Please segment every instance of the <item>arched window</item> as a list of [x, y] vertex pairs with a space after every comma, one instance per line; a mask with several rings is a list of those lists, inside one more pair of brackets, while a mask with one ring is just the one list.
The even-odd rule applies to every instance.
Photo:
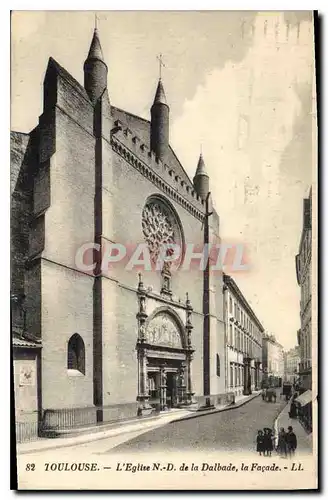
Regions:
[[216, 356], [216, 372], [218, 377], [220, 377], [220, 358], [218, 353]]
[[75, 370], [85, 375], [85, 349], [84, 342], [82, 338], [79, 334], [75, 333], [69, 340], [68, 344], [67, 357], [67, 370]]

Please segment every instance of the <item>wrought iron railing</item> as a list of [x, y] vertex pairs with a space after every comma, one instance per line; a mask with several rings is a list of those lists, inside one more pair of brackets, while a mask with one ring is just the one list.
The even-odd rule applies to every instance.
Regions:
[[16, 441], [17, 443], [21, 443], [31, 441], [33, 441], [37, 439], [39, 434], [39, 426], [37, 421], [32, 421], [30, 422], [16, 422], [15, 424], [16, 436]]
[[76, 407], [56, 409], [48, 409], [44, 410], [41, 425], [40, 427], [42, 435], [48, 435], [54, 432], [64, 431], [91, 426], [114, 423], [114, 422], [128, 420], [137, 416], [137, 404], [133, 403], [125, 404], [102, 406]]

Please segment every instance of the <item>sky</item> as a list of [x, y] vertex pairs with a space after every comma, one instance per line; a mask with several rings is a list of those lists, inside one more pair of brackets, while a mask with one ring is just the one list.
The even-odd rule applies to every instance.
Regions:
[[[193, 178], [201, 148], [210, 178], [210, 187], [215, 207], [220, 217], [221, 236], [223, 241], [237, 240], [246, 246], [250, 260], [250, 271], [232, 275], [268, 333], [273, 334], [287, 350], [297, 344], [296, 332], [300, 327], [299, 305], [300, 295], [295, 272], [295, 256], [298, 250], [302, 227], [302, 199], [308, 195], [313, 176], [316, 130], [313, 27], [310, 12], [230, 12], [226, 11], [178, 12], [106, 12], [97, 12], [100, 39], [105, 59], [109, 69], [108, 86], [111, 104], [148, 119], [159, 73], [157, 56], [161, 53], [165, 64], [162, 77], [170, 112], [170, 142], [188, 174]], [[94, 27], [95, 12], [28, 11], [12, 13], [12, 83], [11, 129], [28, 133], [37, 123], [42, 110], [42, 85], [48, 59], [51, 55], [83, 85], [83, 64], [89, 48]]]

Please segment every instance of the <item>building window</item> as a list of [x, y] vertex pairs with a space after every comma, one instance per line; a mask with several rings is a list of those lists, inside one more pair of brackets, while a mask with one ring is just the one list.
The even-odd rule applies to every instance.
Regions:
[[216, 373], [219, 378], [220, 376], [220, 359], [219, 354], [216, 354]]
[[233, 310], [232, 299], [230, 296], [229, 301], [229, 308], [231, 315], [233, 312]]
[[230, 335], [229, 342], [232, 347], [233, 343], [233, 333], [232, 326], [230, 323], [229, 327], [230, 333], [229, 331]]
[[230, 387], [233, 387], [234, 386], [233, 379], [233, 365], [234, 364], [230, 363]]
[[69, 340], [68, 344], [67, 355], [67, 370], [73, 370], [79, 372], [84, 375], [85, 373], [85, 349], [84, 342], [82, 338], [79, 334], [75, 333]]

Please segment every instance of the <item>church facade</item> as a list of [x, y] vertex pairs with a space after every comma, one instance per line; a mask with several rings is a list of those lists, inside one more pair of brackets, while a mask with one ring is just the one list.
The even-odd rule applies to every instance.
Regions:
[[[33, 353], [36, 386], [33, 396], [34, 411], [50, 422], [58, 423], [64, 410], [72, 410], [73, 420], [85, 409], [83, 423], [104, 420], [108, 421], [196, 403], [201, 406], [208, 396], [212, 404], [227, 396], [225, 386], [225, 347], [222, 274], [208, 277], [206, 317], [209, 335], [204, 345], [204, 272], [195, 266], [182, 270], [180, 261], [176, 267], [165, 265], [158, 271], [153, 264], [162, 244], [175, 243], [183, 249], [182, 261], [186, 256], [189, 243], [199, 248], [203, 246], [206, 202], [209, 198], [209, 181], [203, 158], [199, 159], [192, 183], [169, 143], [170, 112], [161, 79], [159, 80], [148, 121], [112, 105], [107, 86], [107, 65], [104, 59], [97, 30], [95, 30], [84, 68], [84, 87], [53, 59], [49, 59], [43, 86], [43, 112], [36, 127], [28, 134], [11, 132], [12, 233], [12, 326], [16, 365], [26, 364], [26, 349]], [[111, 265], [104, 271], [101, 261], [107, 246], [119, 244], [130, 250], [140, 243], [148, 247], [152, 261], [151, 270], [130, 268], [122, 263]], [[94, 251], [92, 271], [86, 271], [77, 264], [77, 252], [92, 241], [100, 251]], [[219, 241], [219, 219], [215, 210], [209, 218], [209, 241]], [[16, 410], [25, 388], [15, 380]], [[204, 376], [207, 380], [204, 394]]]

